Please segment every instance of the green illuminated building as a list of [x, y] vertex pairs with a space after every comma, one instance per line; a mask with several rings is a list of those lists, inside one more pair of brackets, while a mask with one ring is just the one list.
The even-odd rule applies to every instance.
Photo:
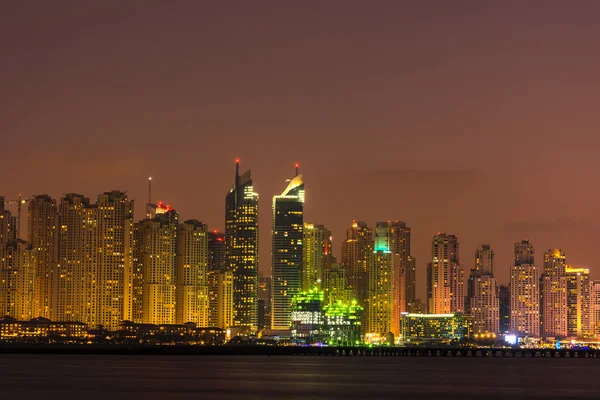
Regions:
[[322, 335], [325, 342], [330, 345], [358, 345], [362, 343], [361, 336], [361, 320], [364, 309], [355, 299], [348, 303], [340, 300], [323, 308], [323, 322]]
[[324, 296], [322, 291], [315, 288], [308, 291], [299, 293], [292, 298], [291, 305], [291, 322], [292, 336], [296, 338], [302, 338], [308, 341], [317, 341], [320, 337], [322, 321], [323, 321], [322, 308]]

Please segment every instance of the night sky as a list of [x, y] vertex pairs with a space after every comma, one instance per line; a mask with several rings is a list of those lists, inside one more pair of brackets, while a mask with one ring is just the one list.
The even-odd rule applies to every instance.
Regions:
[[252, 168], [255, 188], [260, 195], [261, 251], [260, 270], [270, 273], [271, 197], [282, 192], [298, 161], [306, 180], [305, 221], [327, 224], [333, 230], [336, 255], [351, 221], [406, 220], [413, 229], [413, 254], [417, 257], [418, 295], [424, 299], [426, 265], [433, 235], [441, 230], [459, 236], [461, 265], [471, 269], [477, 244], [490, 243], [496, 251], [496, 276], [506, 284], [515, 241], [529, 238], [536, 248], [537, 264], [541, 264], [543, 252], [550, 247], [562, 247], [570, 264], [592, 267], [592, 278], [600, 278], [597, 237], [600, 165], [598, 160], [600, 101], [600, 2], [594, 1], [470, 1], [153, 1], [82, 1], [5, 1], [0, 12], [0, 167], [0, 193], [8, 199], [45, 193], [57, 198], [67, 192], [79, 192], [94, 199], [98, 193], [114, 189], [125, 190], [136, 200], [136, 220], [143, 218], [148, 176], [154, 177], [154, 200], [163, 200], [181, 212], [182, 218], [199, 218], [213, 228], [224, 229], [224, 198], [234, 179], [234, 158], [240, 157], [242, 169]]

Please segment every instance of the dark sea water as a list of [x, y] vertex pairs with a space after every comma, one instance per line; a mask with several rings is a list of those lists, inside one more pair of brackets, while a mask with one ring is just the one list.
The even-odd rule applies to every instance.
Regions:
[[600, 399], [600, 359], [441, 358], [296, 356], [129, 356], [107, 355], [0, 355], [0, 399], [281, 399], [289, 400], [304, 399], [575, 399]]

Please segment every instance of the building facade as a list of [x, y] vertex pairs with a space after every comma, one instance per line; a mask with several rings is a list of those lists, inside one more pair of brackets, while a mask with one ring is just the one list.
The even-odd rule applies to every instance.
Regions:
[[46, 195], [39, 195], [30, 200], [28, 211], [28, 241], [31, 245], [34, 253], [35, 265], [35, 314], [44, 318], [56, 319], [56, 309], [58, 274], [57, 273], [59, 221], [57, 204], [55, 200]]
[[585, 268], [576, 268], [566, 265], [567, 311], [567, 335], [570, 337], [576, 337], [581, 338], [593, 336], [590, 324], [590, 287], [589, 270]]
[[177, 259], [175, 275], [176, 284], [175, 303], [175, 323], [180, 324], [192, 322], [201, 327], [208, 327], [208, 285], [207, 281], [208, 265], [208, 234], [206, 225], [197, 220], [188, 220], [178, 226], [177, 241]]
[[272, 294], [273, 298], [272, 309], [272, 330], [286, 330], [291, 328], [291, 302], [293, 297], [300, 292], [302, 285], [302, 279], [304, 224], [303, 216], [304, 202], [304, 182], [301, 174], [297, 174], [288, 184], [286, 188], [281, 194], [273, 197], [272, 252]]
[[248, 333], [255, 332], [258, 326], [258, 271], [259, 259], [258, 194], [254, 192], [250, 169], [240, 176], [238, 160], [236, 167], [235, 182], [226, 197], [225, 206], [225, 234], [226, 248], [225, 261], [226, 269], [233, 273], [233, 292], [234, 310], [233, 321], [235, 325], [241, 327]]
[[566, 268], [566, 258], [564, 253], [559, 249], [550, 249], [544, 255], [544, 267], [541, 282], [541, 330], [540, 334], [544, 337], [549, 337], [562, 338], [567, 336], [567, 291]]
[[347, 234], [346, 239], [342, 244], [341, 265], [347, 272], [348, 285], [360, 305], [366, 308], [366, 301], [368, 297], [368, 280], [367, 263], [373, 252], [374, 240], [373, 235], [373, 231], [364, 221], [353, 221], [352, 226], [347, 229]]
[[302, 286], [302, 290], [308, 291], [315, 287], [321, 289], [322, 285], [324, 269], [328, 267], [329, 262], [332, 249], [331, 242], [331, 231], [327, 229], [324, 225], [320, 225], [312, 223], [304, 223], [303, 236]]
[[460, 312], [464, 311], [464, 272], [459, 263], [459, 254], [458, 256], [459, 245], [458, 240], [455, 235], [451, 235], [444, 233], [440, 233], [434, 236], [432, 243], [432, 260], [428, 267], [428, 308], [430, 313], [437, 314], [446, 314], [452, 312]]

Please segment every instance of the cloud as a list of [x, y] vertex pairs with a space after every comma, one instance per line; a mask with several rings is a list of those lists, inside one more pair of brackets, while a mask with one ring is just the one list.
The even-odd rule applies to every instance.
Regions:
[[435, 190], [441, 187], [475, 187], [484, 181], [476, 170], [468, 169], [450, 169], [446, 170], [442, 169], [374, 169], [358, 174], [358, 176], [373, 184], [380, 185], [401, 185], [405, 187], [415, 187]]
[[589, 221], [580, 219], [575, 219], [562, 216], [552, 220], [546, 220], [534, 219], [524, 220], [506, 223], [500, 230], [500, 232], [511, 233], [556, 233], [573, 231], [580, 228], [585, 225], [589, 224]]

